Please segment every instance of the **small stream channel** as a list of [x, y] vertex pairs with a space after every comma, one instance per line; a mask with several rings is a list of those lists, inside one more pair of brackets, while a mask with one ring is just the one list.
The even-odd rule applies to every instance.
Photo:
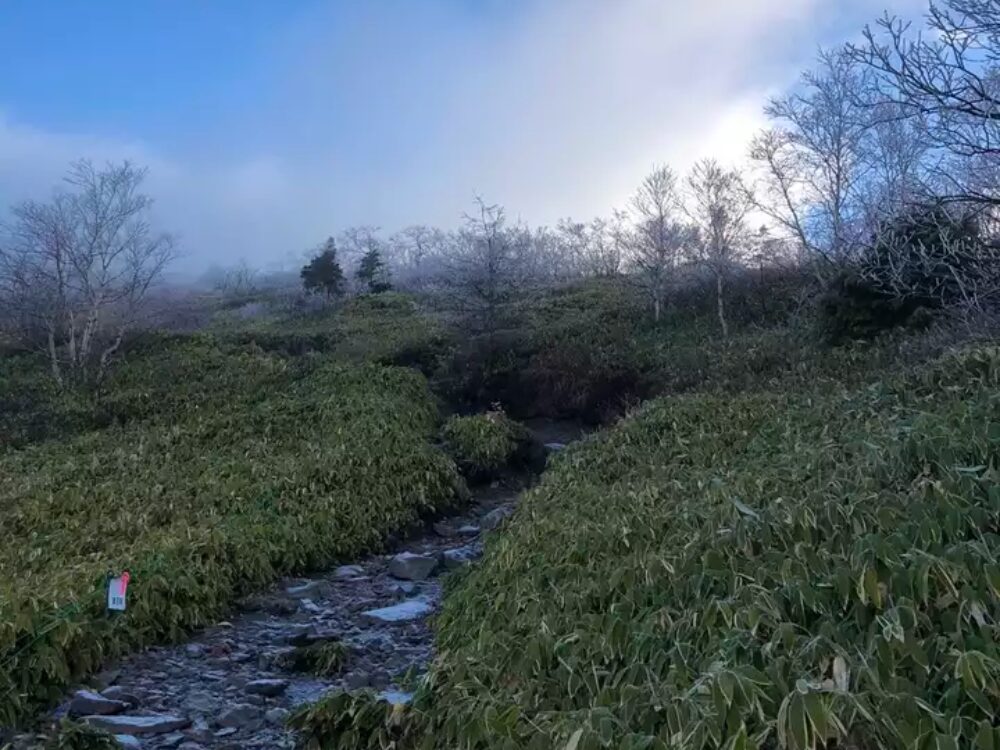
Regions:
[[[306, 578], [287, 579], [243, 602], [230, 619], [200, 632], [182, 644], [150, 648], [106, 669], [67, 699], [54, 716], [71, 714], [115, 733], [124, 747], [191, 750], [295, 747], [295, 737], [283, 725], [292, 710], [333, 690], [373, 689], [392, 702], [407, 702], [406, 674], [423, 672], [432, 660], [434, 639], [429, 617], [441, 605], [443, 576], [450, 570], [473, 563], [481, 554], [484, 535], [493, 532], [512, 511], [522, 487], [520, 482], [506, 482], [473, 489], [473, 501], [462, 514], [437, 521], [398, 545], [391, 554], [374, 556]], [[283, 664], [296, 646], [335, 640], [347, 646], [346, 664], [334, 677], [322, 678], [288, 670]], [[539, 421], [529, 423], [539, 440], [555, 450], [583, 434], [578, 425], [563, 422]], [[14, 748], [33, 747], [30, 737], [20, 737]]]

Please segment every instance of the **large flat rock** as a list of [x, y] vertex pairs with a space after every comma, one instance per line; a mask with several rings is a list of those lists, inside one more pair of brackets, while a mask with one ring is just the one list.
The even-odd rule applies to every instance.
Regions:
[[362, 616], [371, 621], [385, 623], [395, 623], [412, 621], [425, 617], [433, 611], [433, 607], [425, 601], [418, 599], [411, 599], [388, 607], [370, 610], [363, 612]]
[[190, 720], [184, 717], [172, 715], [155, 715], [133, 716], [120, 715], [114, 716], [104, 716], [96, 715], [84, 717], [83, 721], [90, 725], [114, 734], [124, 734], [136, 736], [162, 734], [185, 728], [190, 724]]

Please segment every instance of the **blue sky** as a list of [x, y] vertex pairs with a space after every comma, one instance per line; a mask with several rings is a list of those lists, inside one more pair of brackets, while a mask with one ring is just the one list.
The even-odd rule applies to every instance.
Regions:
[[765, 96], [789, 86], [821, 45], [841, 42], [887, 7], [911, 16], [924, 8], [924, 0], [509, 0], [350, 0], [0, 0], [0, 206], [49, 193], [70, 160], [84, 155], [97, 160], [131, 158], [149, 166], [158, 222], [180, 234], [187, 268], [246, 259], [257, 267], [288, 261], [327, 235], [352, 224], [375, 224], [391, 230], [416, 221], [452, 226], [477, 192], [531, 223], [551, 223], [568, 214], [584, 220], [621, 204], [651, 164], [667, 162], [681, 169], [704, 154], [737, 161], [751, 132], [762, 124], [760, 110]]

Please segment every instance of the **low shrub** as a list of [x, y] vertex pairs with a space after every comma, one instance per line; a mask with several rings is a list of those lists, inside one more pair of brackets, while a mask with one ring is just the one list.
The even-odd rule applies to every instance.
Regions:
[[946, 359], [920, 373], [882, 385], [791, 393], [708, 394], [658, 399], [611, 429], [559, 454], [540, 485], [526, 495], [505, 533], [489, 539], [484, 560], [457, 583], [439, 618], [439, 657], [416, 697], [405, 747], [518, 748], [641, 748], [996, 747], [1000, 737], [995, 717], [1000, 693], [1000, 350], [993, 347]]
[[44, 743], [44, 750], [120, 750], [122, 746], [111, 733], [91, 727], [83, 723], [63, 718], [51, 737]]
[[333, 676], [339, 673], [345, 662], [348, 651], [342, 643], [335, 641], [322, 641], [299, 646], [281, 658], [281, 666], [286, 669], [322, 676]]
[[[10, 725], [58, 698], [65, 687], [110, 658], [151, 642], [174, 638], [217, 619], [232, 601], [280, 576], [331, 564], [380, 547], [387, 535], [409, 526], [422, 515], [460, 503], [460, 481], [448, 456], [430, 444], [438, 429], [437, 407], [421, 375], [401, 368], [337, 364], [320, 357], [290, 360], [250, 347], [226, 348], [203, 336], [175, 344], [167, 354], [144, 353], [128, 362], [116, 376], [117, 387], [106, 408], [116, 417], [108, 428], [0, 453], [0, 527], [9, 543], [0, 547], [0, 725]], [[125, 569], [131, 572], [128, 611], [114, 616], [105, 610], [106, 574]]]
[[513, 463], [523, 444], [531, 441], [531, 436], [527, 429], [509, 418], [499, 409], [478, 415], [453, 416], [444, 425], [441, 434], [447, 451], [455, 460], [462, 472], [472, 478], [482, 480], [493, 477]]
[[410, 726], [408, 706], [401, 704], [392, 704], [382, 700], [373, 691], [366, 690], [356, 693], [336, 692], [328, 695], [316, 703], [303, 706], [290, 717], [288, 726], [299, 731], [298, 747], [308, 750], [362, 750], [372, 748], [391, 750], [401, 746]]

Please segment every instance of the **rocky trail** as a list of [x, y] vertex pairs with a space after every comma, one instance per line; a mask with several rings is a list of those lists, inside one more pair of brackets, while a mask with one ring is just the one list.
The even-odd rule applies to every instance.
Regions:
[[[294, 747], [295, 737], [284, 725], [289, 714], [299, 706], [315, 701], [329, 691], [373, 689], [390, 702], [408, 702], [411, 677], [425, 671], [433, 654], [433, 633], [427, 619], [441, 604], [443, 573], [474, 562], [481, 554], [484, 535], [497, 529], [514, 508], [519, 491], [517, 486], [498, 484], [474, 491], [474, 501], [463, 514], [435, 522], [399, 544], [392, 554], [374, 556], [309, 578], [285, 579], [266, 592], [243, 601], [230, 619], [198, 633], [183, 644], [150, 648], [107, 669], [71, 695], [56, 712], [57, 717], [67, 714], [114, 733], [124, 748], [195, 750]], [[311, 650], [337, 654], [337, 643], [342, 644], [341, 662], [325, 676], [297, 669], [296, 657]], [[580, 433], [551, 422], [535, 429], [552, 451]], [[28, 736], [13, 747], [32, 747]]]

